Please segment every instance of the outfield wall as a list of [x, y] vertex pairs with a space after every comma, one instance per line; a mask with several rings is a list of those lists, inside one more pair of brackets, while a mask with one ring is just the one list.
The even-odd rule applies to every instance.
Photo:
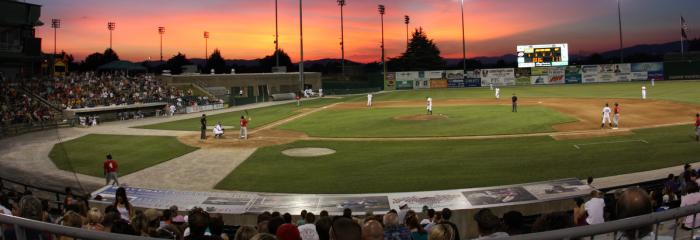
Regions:
[[[456, 88], [492, 86], [540, 85], [601, 83], [658, 80], [665, 80], [668, 73], [663, 62], [647, 62], [643, 63], [611, 64], [550, 67], [516, 68], [478, 69], [465, 72], [461, 70], [427, 71], [389, 72], [385, 84], [385, 90], [403, 90], [437, 88]], [[683, 72], [684, 75], [679, 77], [675, 75], [669, 79], [689, 79], [689, 76], [700, 76]], [[686, 68], [677, 67], [681, 70]]]

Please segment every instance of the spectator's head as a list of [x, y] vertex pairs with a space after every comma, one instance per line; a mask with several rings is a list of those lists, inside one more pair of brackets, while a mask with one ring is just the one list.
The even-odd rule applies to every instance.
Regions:
[[690, 169], [691, 169], [691, 165], [689, 163], [685, 163], [684, 166], [684, 170], [686, 170], [686, 171]]
[[454, 229], [449, 225], [447, 224], [438, 224], [433, 226], [430, 230], [429, 234], [428, 239], [433, 240], [453, 240], [455, 237]]
[[224, 226], [223, 216], [221, 214], [215, 213], [216, 214], [211, 214], [210, 219], [210, 226], [209, 224], [210, 231], [213, 236], [221, 236], [223, 232]]
[[443, 208], [442, 211], [442, 217], [444, 220], [449, 221], [451, 219], [452, 213], [450, 209], [448, 208]]
[[179, 211], [178, 207], [175, 205], [173, 205], [169, 207], [169, 209], [173, 214], [174, 215], [178, 215], [178, 211]]
[[[653, 209], [651, 199], [645, 190], [638, 188], [629, 188], [622, 193], [619, 197], [616, 204], [617, 210], [617, 215], [619, 219], [628, 218], [652, 213]], [[629, 239], [637, 239], [648, 235], [652, 231], [652, 226], [650, 225], [639, 228], [627, 230], [622, 233]]]
[[188, 217], [188, 222], [190, 230], [190, 236], [196, 237], [199, 236], [204, 236], [206, 230], [209, 225], [210, 221], [209, 215], [206, 213], [202, 211], [193, 211]]
[[384, 226], [388, 227], [398, 225], [399, 223], [398, 215], [395, 213], [390, 212], [386, 214], [385, 214], [383, 218], [383, 222]]
[[66, 187], [64, 193], [65, 191], [66, 196], [72, 196], [72, 189], [70, 187]]
[[300, 216], [301, 219], [305, 219], [306, 213], [307, 215], [307, 209], [306, 211], [305, 209], [301, 211]]
[[329, 233], [332, 224], [332, 220], [328, 217], [322, 217], [315, 223], [318, 235], [320, 240], [327, 240], [330, 238]]
[[95, 207], [93, 207], [88, 211], [87, 216], [87, 223], [90, 224], [98, 224], [102, 222], [104, 217], [103, 216], [102, 212], [97, 208]]
[[429, 219], [433, 219], [435, 215], [435, 213], [436, 213], [434, 209], [430, 208], [432, 209], [428, 209], [427, 212], [427, 216]]
[[548, 231], [567, 228], [573, 227], [573, 220], [571, 215], [567, 213], [559, 212], [555, 212], [553, 213], [545, 214], [539, 217], [534, 223], [532, 228], [533, 232], [539, 232]]
[[322, 210], [319, 215], [321, 217], [329, 217], [329, 213], [325, 210]]
[[315, 216], [312, 212], [308, 212], [307, 214], [306, 212], [304, 219], [306, 224], [313, 224], [315, 221]]
[[348, 218], [352, 218], [352, 210], [349, 208], [345, 208], [343, 211], [343, 215], [341, 216]]
[[381, 223], [375, 220], [368, 220], [363, 226], [361, 230], [362, 230], [362, 240], [383, 240], [384, 238], [384, 231], [383, 227]]
[[353, 220], [346, 217], [341, 217], [332, 222], [332, 226], [330, 232], [330, 239], [335, 240], [357, 240], [361, 239], [362, 235], [362, 228], [355, 222]]
[[517, 211], [509, 211], [503, 215], [503, 223], [505, 224], [506, 230], [509, 235], [522, 234], [521, 228], [522, 229], [524, 225], [523, 214]]
[[272, 218], [268, 221], [267, 228], [269, 232], [270, 233], [274, 233], [276, 234], [278, 228], [285, 223], [284, 219], [281, 217], [277, 216]]
[[277, 217], [281, 216], [280, 212], [275, 211], [273, 212], [272, 212], [271, 216], [273, 217]]
[[284, 223], [292, 223], [292, 217], [290, 213], [284, 213], [282, 216], [282, 217], [284, 221]]
[[80, 228], [82, 227], [83, 219], [78, 213], [71, 211], [69, 211], [64, 214], [61, 225], [71, 227]]
[[667, 180], [670, 181], [674, 179], [674, 174], [670, 174], [667, 176]]
[[602, 192], [601, 192], [597, 190], [592, 190], [590, 193], [590, 197], [593, 198], [601, 198], [602, 196]]
[[477, 223], [479, 234], [482, 236], [486, 236], [498, 231], [501, 226], [499, 218], [492, 213], [490, 209], [482, 209], [478, 211], [474, 217], [474, 219]]
[[276, 234], [277, 238], [280, 240], [301, 240], [300, 232], [296, 226], [290, 223], [287, 223], [283, 224], [277, 229]]
[[259, 233], [257, 234], [250, 239], [252, 240], [277, 240], [276, 236], [271, 234], [265, 233]]
[[695, 181], [689, 181], [691, 182], [687, 182], [686, 185], [685, 190], [687, 194], [696, 193], [700, 191], [700, 189]]
[[588, 176], [590, 177], [587, 177], [587, 184], [590, 185], [593, 183], [594, 178], [592, 176]]
[[407, 215], [405, 221], [407, 227], [411, 230], [415, 230], [419, 232], [420, 233], [424, 233], [425, 231], [421, 225], [420, 224], [418, 218], [416, 214], [409, 214], [411, 215]]
[[162, 218], [161, 216], [162, 221], [163, 221], [169, 224], [170, 223], [171, 223], [174, 216], [173, 212], [169, 209], [167, 209], [162, 211]]
[[249, 240], [253, 238], [258, 233], [255, 228], [248, 226], [243, 226], [239, 227], [235, 234], [233, 239], [238, 240]]
[[121, 204], [125, 205], [128, 210], [130, 207], [130, 206], [126, 192], [125, 188], [121, 187], [119, 187], [116, 192], [115, 197], [115, 201], [114, 205], [115, 207], [120, 204]]
[[20, 217], [34, 220], [41, 221], [43, 216], [43, 207], [41, 201], [36, 197], [32, 195], [26, 195], [21, 198], [19, 202]]

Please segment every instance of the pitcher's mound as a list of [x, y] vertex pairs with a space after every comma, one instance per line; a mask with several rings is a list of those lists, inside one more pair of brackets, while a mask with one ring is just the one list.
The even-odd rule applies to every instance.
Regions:
[[436, 114], [432, 115], [418, 115], [400, 116], [394, 117], [394, 119], [404, 121], [427, 121], [436, 120], [447, 119], [448, 117], [447, 115], [439, 114]]
[[327, 148], [294, 148], [290, 149], [287, 149], [281, 152], [285, 155], [295, 157], [310, 157], [323, 156], [333, 154], [337, 151]]

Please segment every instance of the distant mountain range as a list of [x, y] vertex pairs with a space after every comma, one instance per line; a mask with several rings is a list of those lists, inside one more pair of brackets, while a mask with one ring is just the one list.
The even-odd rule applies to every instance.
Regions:
[[[670, 52], [679, 52], [681, 44], [680, 41], [657, 44], [644, 44], [627, 47], [623, 49], [625, 56], [638, 55], [636, 54], [657, 55], [663, 55]], [[470, 60], [477, 60], [486, 65], [495, 65], [499, 60], [503, 60], [506, 62], [515, 62], [517, 58], [515, 54], [507, 54], [500, 56], [485, 56], [470, 58]], [[249, 60], [245, 59], [231, 59], [226, 60], [226, 64], [230, 66], [234, 65], [246, 67], [254, 67], [259, 66], [259, 59], [253, 59]], [[341, 59], [329, 58], [323, 58], [325, 59], [309, 60], [305, 61], [305, 67], [310, 67], [317, 64], [325, 65], [329, 63], [339, 63]], [[619, 50], [615, 49], [599, 53], [604, 58], [617, 58], [619, 55]], [[447, 65], [458, 65], [463, 61], [461, 58], [446, 58]], [[587, 58], [591, 55], [579, 55], [570, 53], [570, 59], [582, 59]], [[206, 60], [199, 58], [194, 58], [189, 60], [198, 65], [203, 65]], [[346, 63], [355, 64], [361, 64], [350, 60], [346, 59]], [[157, 60], [151, 64], [158, 64]]]

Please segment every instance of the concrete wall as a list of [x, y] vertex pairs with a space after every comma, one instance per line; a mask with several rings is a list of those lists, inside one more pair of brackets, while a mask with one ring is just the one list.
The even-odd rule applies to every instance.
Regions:
[[[203, 87], [224, 87], [228, 89], [236, 88], [243, 89], [245, 97], [250, 97], [247, 91], [248, 87], [253, 87], [253, 96], [260, 96], [259, 86], [267, 86], [270, 94], [295, 92], [302, 89], [299, 84], [299, 73], [260, 73], [256, 74], [241, 74], [191, 75], [163, 75], [158, 77], [169, 84], [174, 84], [193, 83], [201, 85]], [[305, 85], [315, 90], [322, 88], [321, 77], [321, 73], [309, 72], [304, 73], [305, 81]]]

